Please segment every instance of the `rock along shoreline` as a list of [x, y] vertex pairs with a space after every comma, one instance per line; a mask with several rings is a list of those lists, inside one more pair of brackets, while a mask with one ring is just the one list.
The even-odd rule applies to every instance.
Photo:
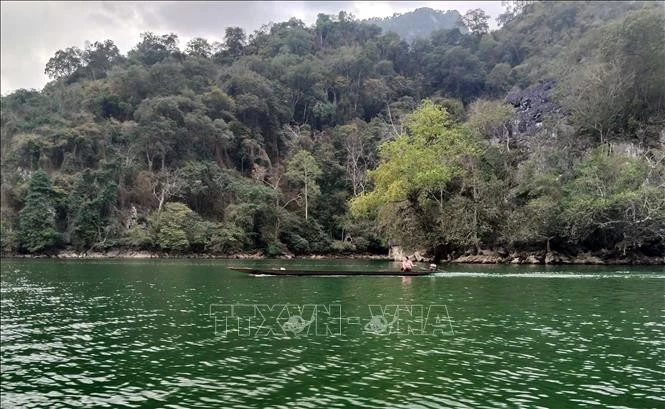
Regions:
[[[554, 252], [523, 252], [500, 255], [493, 252], [484, 251], [476, 255], [463, 255], [438, 261], [439, 264], [488, 264], [533, 265], [665, 265], [665, 256], [628, 255], [621, 258], [605, 257], [601, 254], [583, 253], [573, 256], [564, 255]], [[273, 257], [269, 257], [259, 252], [227, 255], [217, 255], [204, 253], [180, 254], [161, 253], [144, 251], [112, 250], [104, 252], [95, 252], [79, 253], [69, 250], [64, 250], [53, 254], [29, 255], [22, 255], [18, 254], [4, 255], [0, 258], [15, 258], [67, 260], [72, 259], [90, 260], [95, 259], [203, 259], [236, 260], [299, 259], [303, 260], [312, 259], [324, 260], [329, 259], [356, 259], [394, 261], [393, 257], [386, 255], [364, 254], [331, 254], [298, 256], [292, 255], [284, 255]], [[419, 256], [413, 257], [419, 262], [431, 262], [430, 258]]]

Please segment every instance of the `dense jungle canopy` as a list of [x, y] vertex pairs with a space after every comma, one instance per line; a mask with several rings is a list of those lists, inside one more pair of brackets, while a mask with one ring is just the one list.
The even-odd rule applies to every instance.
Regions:
[[2, 253], [50, 254], [66, 247], [83, 252], [122, 248], [179, 254], [200, 253], [223, 255], [259, 251], [269, 256], [295, 254], [385, 253], [391, 243], [441, 256], [485, 249], [558, 251], [562, 253], [599, 252], [619, 257], [628, 254], [662, 255], [665, 251], [665, 11], [661, 2], [516, 2], [509, 3], [498, 30], [488, 31], [488, 16], [480, 9], [463, 15], [464, 26], [434, 32], [410, 42], [346, 13], [319, 16], [311, 27], [296, 19], [269, 25], [249, 35], [239, 27], [226, 28], [223, 44], [195, 38], [180, 48], [176, 34], [144, 33], [134, 48], [123, 56], [111, 39], [95, 39], [84, 49], [73, 47], [57, 51], [44, 68], [52, 80], [41, 91], [20, 89], [1, 98], [2, 201], [1, 222]]

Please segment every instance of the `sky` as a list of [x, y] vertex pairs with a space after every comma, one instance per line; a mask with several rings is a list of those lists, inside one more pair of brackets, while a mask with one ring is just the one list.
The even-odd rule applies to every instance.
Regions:
[[248, 1], [241, 2], [231, 1], [220, 2], [206, 1], [152, 1], [142, 2], [120, 1], [75, 1], [69, 2], [47, 1], [9, 1], [1, 0], [0, 5], [1, 22], [0, 66], [0, 94], [6, 95], [20, 88], [41, 90], [50, 79], [44, 74], [44, 67], [56, 51], [74, 46], [84, 49], [86, 40], [91, 43], [111, 39], [124, 55], [140, 41], [140, 34], [144, 32], [159, 34], [174, 33], [178, 35], [180, 49], [184, 48], [189, 39], [202, 36], [211, 42], [223, 40], [226, 27], [239, 26], [248, 34], [271, 22], [278, 23], [296, 17], [309, 26], [314, 24], [318, 13], [335, 14], [342, 10], [349, 12], [359, 19], [390, 16], [396, 13], [404, 13], [424, 6], [439, 10], [456, 10], [463, 14], [470, 9], [481, 8], [491, 17], [490, 28], [496, 28], [495, 19], [502, 11], [501, 1]]

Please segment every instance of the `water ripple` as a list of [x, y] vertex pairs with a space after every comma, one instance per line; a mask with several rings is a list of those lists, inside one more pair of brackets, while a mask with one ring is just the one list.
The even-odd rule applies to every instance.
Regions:
[[[443, 273], [431, 278], [415, 278], [408, 286], [398, 279], [328, 278], [309, 280], [282, 278], [262, 280], [236, 276], [218, 277], [215, 265], [165, 263], [158, 274], [142, 264], [93, 264], [95, 269], [114, 267], [103, 276], [89, 272], [90, 264], [77, 264], [84, 270], [51, 273], [3, 264], [1, 285], [0, 392], [3, 407], [182, 407], [361, 408], [594, 407], [661, 407], [665, 401], [665, 324], [663, 320], [663, 273], [632, 273], [625, 271], [596, 273], [562, 272], [489, 273], [480, 271]], [[245, 303], [339, 303], [360, 317], [370, 303], [389, 304], [401, 300], [448, 305], [453, 320], [455, 336], [381, 336], [361, 332], [362, 325], [346, 324], [348, 332], [335, 336], [215, 336], [208, 306], [219, 299]], [[538, 278], [575, 278], [583, 280], [542, 280]]]

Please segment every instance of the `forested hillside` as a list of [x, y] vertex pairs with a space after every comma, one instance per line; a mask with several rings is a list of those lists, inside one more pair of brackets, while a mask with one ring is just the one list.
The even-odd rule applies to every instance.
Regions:
[[284, 254], [385, 253], [390, 242], [443, 257], [494, 248], [502, 252], [541, 251], [556, 263], [554, 255], [593, 252], [609, 257], [661, 256], [665, 251], [665, 18], [662, 2], [511, 2], [498, 31], [488, 32], [487, 15], [476, 9], [463, 17], [467, 28], [435, 31], [429, 38], [408, 42], [343, 12], [336, 16], [321, 14], [311, 27], [294, 18], [247, 35], [241, 27], [227, 27], [223, 44], [197, 38], [180, 47], [176, 34], [144, 33], [132, 51], [123, 56], [111, 40], [95, 39], [84, 49], [73, 47], [56, 52], [44, 69], [52, 79], [41, 91], [19, 90], [1, 99], [2, 198], [1, 233], [3, 253], [51, 254], [67, 247], [82, 252], [122, 249], [225, 255], [258, 251], [270, 256]]

